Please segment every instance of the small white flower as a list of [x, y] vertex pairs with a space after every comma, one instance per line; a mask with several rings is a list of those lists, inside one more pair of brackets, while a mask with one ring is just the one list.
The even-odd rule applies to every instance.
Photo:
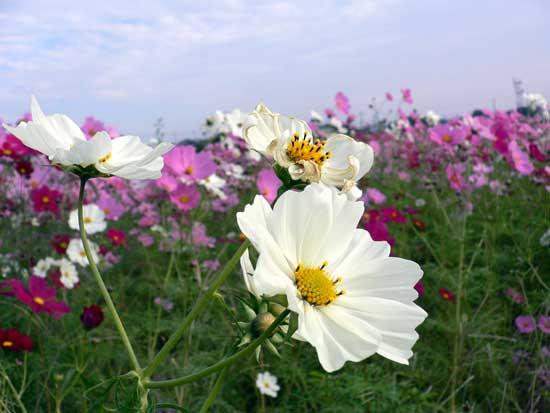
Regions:
[[227, 196], [224, 191], [224, 188], [227, 182], [222, 178], [216, 175], [217, 174], [213, 174], [205, 179], [198, 182], [209, 191], [221, 199], [224, 200], [228, 197]]
[[[87, 234], [93, 234], [104, 231], [106, 228], [107, 224], [105, 220], [105, 212], [99, 207], [95, 204], [88, 204], [83, 206], [83, 213], [84, 227]], [[71, 229], [79, 230], [78, 214], [78, 210], [76, 209], [70, 213], [69, 220], [69, 225]]]
[[267, 371], [262, 373], [258, 373], [256, 379], [256, 385], [259, 390], [261, 394], [269, 396], [274, 398], [277, 397], [277, 394], [281, 387], [277, 384], [278, 378]]
[[39, 227], [40, 225], [40, 223], [37, 217], [33, 217], [31, 220], [31, 225], [35, 227]]
[[272, 112], [264, 104], [259, 104], [249, 117], [243, 129], [243, 136], [251, 148], [265, 155], [273, 156], [276, 163], [287, 169], [292, 179], [307, 182], [320, 182], [326, 185], [341, 188], [345, 191], [353, 188], [354, 184], [370, 170], [373, 162], [373, 152], [370, 146], [343, 134], [336, 134], [329, 137], [326, 141], [314, 140], [310, 129], [306, 122], [302, 120]]
[[541, 246], [545, 246], [545, 247], [550, 245], [550, 227], [541, 237], [539, 241]]
[[201, 128], [204, 134], [208, 136], [215, 136], [221, 133], [227, 133], [228, 129], [225, 120], [225, 116], [223, 112], [218, 109], [214, 114], [208, 117], [204, 122]]
[[158, 179], [161, 175], [161, 171], [164, 164], [162, 155], [172, 149], [173, 145], [165, 142], [153, 148], [142, 143], [139, 137], [133, 136], [123, 136], [112, 139], [106, 131], [97, 132], [88, 142], [81, 129], [66, 115], [55, 114], [50, 116], [45, 116], [33, 95], [31, 101], [31, 109], [33, 120], [29, 122], [21, 122], [15, 127], [3, 124], [4, 128], [17, 137], [27, 146], [48, 156], [51, 162], [65, 166], [95, 167], [97, 171], [109, 175], [114, 175], [127, 179]]
[[68, 289], [72, 289], [79, 281], [78, 273], [76, 267], [67, 259], [63, 258], [58, 262], [61, 275], [60, 278], [60, 282]]
[[226, 120], [228, 128], [232, 135], [242, 138], [242, 129], [248, 114], [241, 112], [241, 110], [237, 108], [230, 112], [226, 114]]
[[434, 126], [438, 124], [440, 122], [441, 116], [431, 110], [428, 110], [424, 118], [426, 122], [429, 126]]
[[[89, 265], [83, 245], [81, 239], [72, 239], [69, 243], [67, 250], [67, 255], [71, 261], [85, 267]], [[99, 250], [96, 244], [90, 241], [88, 241], [93, 259], [96, 263], [98, 260], [98, 252]]]
[[376, 353], [404, 365], [413, 354], [412, 347], [419, 337], [415, 330], [428, 314], [413, 302], [419, 296], [414, 287], [422, 275], [421, 267], [411, 261], [391, 256], [388, 242], [374, 241], [366, 230], [356, 228], [364, 212], [364, 203], [348, 201], [334, 189], [311, 184], [302, 192], [288, 191], [281, 196], [272, 209], [263, 196], [256, 196], [254, 203], [236, 215], [239, 227], [259, 253], [253, 277], [255, 288], [259, 293], [269, 296], [285, 294], [288, 301], [288, 308], [298, 314], [298, 328], [293, 338], [309, 342], [316, 348], [319, 360], [324, 369], [330, 372], [340, 369], [346, 361], [360, 361]]
[[52, 266], [56, 264], [56, 260], [55, 259], [51, 257], [47, 257], [47, 258], [39, 260], [32, 270], [34, 275], [39, 277], [44, 279], [47, 275], [48, 270], [49, 271]]
[[415, 205], [417, 208], [421, 208], [425, 206], [426, 205], [426, 201], [424, 199], [420, 198], [415, 200]]
[[323, 116], [321, 115], [317, 112], [313, 110], [310, 111], [310, 116], [311, 120], [316, 122], [321, 123], [324, 121]]

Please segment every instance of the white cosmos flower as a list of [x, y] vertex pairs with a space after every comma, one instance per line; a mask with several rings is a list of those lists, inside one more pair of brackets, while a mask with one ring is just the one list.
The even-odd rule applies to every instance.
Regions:
[[259, 390], [261, 394], [269, 396], [274, 398], [277, 397], [277, 394], [281, 387], [277, 384], [278, 378], [267, 371], [262, 373], [258, 373], [256, 379], [256, 385]]
[[215, 174], [213, 174], [205, 179], [198, 182], [207, 189], [207, 190], [223, 200], [225, 200], [227, 197], [224, 190], [223, 190], [227, 182], [222, 178]]
[[68, 289], [72, 289], [79, 281], [78, 273], [76, 267], [67, 259], [63, 258], [58, 262], [59, 268], [61, 274], [60, 278], [60, 282]]
[[312, 183], [302, 192], [287, 191], [272, 208], [262, 196], [256, 196], [254, 202], [237, 215], [239, 227], [260, 253], [253, 276], [256, 289], [268, 296], [286, 294], [289, 309], [298, 314], [298, 327], [294, 338], [307, 341], [315, 347], [321, 364], [325, 370], [332, 372], [342, 367], [346, 361], [359, 361], [376, 353], [399, 363], [408, 364], [408, 360], [413, 354], [411, 349], [418, 338], [415, 328], [428, 316], [423, 310], [412, 302], [419, 296], [413, 287], [423, 274], [421, 268], [412, 261], [390, 256], [390, 248], [387, 242], [374, 242], [368, 232], [356, 227], [364, 211], [363, 203], [350, 201], [333, 189]]
[[31, 101], [31, 109], [33, 120], [29, 122], [21, 122], [15, 127], [3, 124], [8, 131], [17, 137], [27, 146], [48, 156], [51, 162], [64, 166], [78, 166], [83, 167], [94, 166], [97, 171], [109, 175], [114, 175], [128, 179], [158, 179], [161, 175], [161, 171], [164, 164], [162, 155], [170, 150], [174, 145], [164, 142], [153, 148], [142, 143], [139, 137], [133, 136], [123, 136], [112, 139], [108, 133], [104, 131], [96, 133], [88, 142], [81, 129], [66, 115], [56, 114], [49, 116], [45, 116], [33, 95]]
[[[71, 261], [85, 267], [89, 265], [83, 245], [81, 239], [72, 239], [69, 243], [67, 250], [67, 255], [70, 260]], [[88, 241], [93, 259], [96, 263], [98, 260], [98, 247], [94, 242]]]
[[226, 114], [226, 121], [229, 129], [232, 135], [234, 135], [238, 137], [242, 137], [242, 129], [248, 114], [242, 112], [237, 108], [232, 111]]
[[326, 141], [314, 140], [310, 129], [306, 122], [302, 120], [272, 112], [264, 104], [259, 104], [249, 117], [243, 128], [243, 136], [251, 148], [265, 155], [271, 155], [280, 166], [287, 168], [292, 179], [308, 182], [320, 182], [329, 186], [335, 186], [341, 188], [346, 192], [353, 188], [356, 182], [370, 170], [373, 162], [373, 152], [370, 146], [343, 134], [336, 134], [329, 137]]
[[39, 260], [32, 270], [33, 275], [37, 276], [41, 278], [45, 278], [48, 272], [52, 266], [56, 264], [56, 260], [55, 259], [51, 257], [47, 257], [47, 258]]
[[[99, 207], [95, 204], [88, 204], [83, 206], [83, 213], [84, 227], [87, 234], [92, 234], [104, 231], [106, 228], [107, 224], [105, 220], [105, 212]], [[69, 225], [71, 229], [79, 230], [78, 215], [78, 210], [76, 209], [70, 213], [69, 220]]]

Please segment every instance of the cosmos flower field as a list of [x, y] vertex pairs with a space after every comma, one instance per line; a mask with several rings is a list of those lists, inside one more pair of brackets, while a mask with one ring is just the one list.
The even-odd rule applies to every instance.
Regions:
[[[60, 131], [38, 128], [45, 118], [36, 108], [17, 119], [3, 119], [0, 139], [0, 411], [57, 412], [145, 411], [186, 412], [550, 412], [550, 119], [547, 102], [539, 95], [526, 95], [525, 106], [507, 112], [480, 109], [452, 118], [415, 111], [412, 91], [404, 89], [394, 96], [390, 92], [365, 115], [340, 91], [329, 106], [303, 121], [282, 117], [263, 106], [213, 114], [204, 121], [202, 139], [171, 146], [164, 134], [141, 140], [91, 116], [74, 133], [83, 139], [62, 151], [45, 138]], [[294, 261], [288, 258], [289, 245], [272, 245], [286, 236], [296, 244]], [[105, 287], [102, 292], [91, 258], [98, 265]], [[281, 230], [303, 232], [299, 241]], [[286, 267], [291, 261], [291, 281], [283, 275]], [[237, 355], [238, 363], [219, 365]], [[64, 119], [56, 127], [73, 128]], [[123, 339], [120, 322], [129, 339]], [[355, 272], [368, 275], [354, 279]]]

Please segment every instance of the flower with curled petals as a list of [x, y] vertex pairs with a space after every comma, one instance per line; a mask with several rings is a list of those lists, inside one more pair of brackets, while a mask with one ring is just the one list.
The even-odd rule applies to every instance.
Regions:
[[422, 269], [412, 261], [390, 256], [390, 245], [386, 242], [373, 241], [369, 233], [356, 227], [364, 212], [363, 203], [351, 201], [333, 189], [312, 183], [302, 192], [288, 191], [281, 196], [272, 209], [262, 196], [257, 195], [253, 203], [236, 215], [240, 228], [260, 254], [253, 275], [255, 288], [263, 295], [272, 296], [285, 294], [289, 309], [298, 314], [298, 327], [293, 337], [310, 343], [316, 348], [319, 360], [324, 369], [330, 372], [340, 369], [346, 361], [360, 361], [376, 353], [399, 363], [408, 364], [408, 360], [413, 354], [411, 349], [418, 338], [415, 328], [427, 317], [427, 313], [413, 302], [418, 296], [414, 286], [422, 276]]

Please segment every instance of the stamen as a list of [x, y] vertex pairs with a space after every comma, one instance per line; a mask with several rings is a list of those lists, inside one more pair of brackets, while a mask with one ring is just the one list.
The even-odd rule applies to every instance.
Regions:
[[295, 162], [302, 161], [310, 161], [315, 163], [320, 166], [328, 159], [330, 158], [330, 152], [324, 152], [326, 141], [321, 141], [318, 139], [314, 140], [310, 137], [309, 132], [305, 131], [301, 139], [299, 135], [295, 132], [287, 147], [287, 154], [290, 159]]
[[328, 263], [326, 260], [320, 267], [304, 267], [304, 264], [299, 263], [294, 273], [297, 288], [303, 299], [314, 305], [327, 305], [334, 301], [340, 295], [345, 294], [345, 290], [337, 291], [337, 284], [342, 281], [341, 276], [333, 280], [325, 270]]

